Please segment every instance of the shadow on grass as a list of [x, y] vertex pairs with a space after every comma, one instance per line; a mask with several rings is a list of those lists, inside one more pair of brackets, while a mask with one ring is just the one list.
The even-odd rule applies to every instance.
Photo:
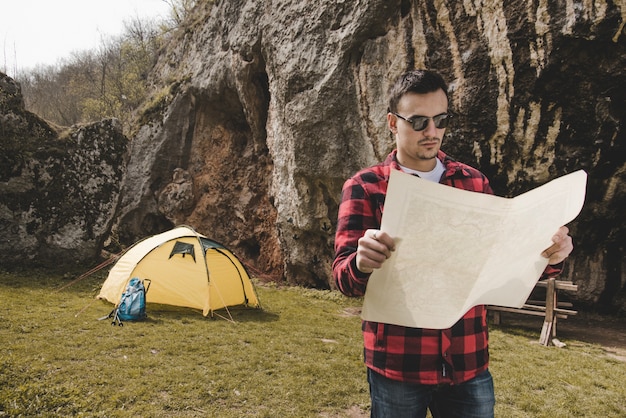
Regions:
[[[279, 315], [261, 308], [254, 308], [237, 307], [228, 309], [235, 322], [261, 322], [263, 323], [274, 322], [279, 319]], [[211, 320], [222, 320], [222, 317], [228, 318], [228, 313], [224, 310], [220, 310], [215, 312], [213, 317], [206, 317]]]
[[[252, 322], [265, 323], [274, 322], [279, 319], [279, 315], [261, 308], [235, 307], [228, 308], [228, 312], [224, 309], [220, 309], [205, 317], [203, 316], [201, 311], [190, 308], [148, 303], [146, 308], [148, 316], [147, 318], [137, 322], [143, 322], [147, 323], [158, 324], [173, 320], [187, 322], [212, 321], [226, 321], [230, 320], [228, 313], [230, 313], [234, 322]], [[106, 320], [111, 322], [112, 318]], [[122, 321], [126, 323], [131, 321]]]

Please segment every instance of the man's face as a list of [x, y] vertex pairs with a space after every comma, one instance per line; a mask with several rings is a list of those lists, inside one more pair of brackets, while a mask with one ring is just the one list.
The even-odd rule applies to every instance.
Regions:
[[[436, 163], [435, 159], [440, 148], [446, 128], [437, 128], [433, 119], [429, 119], [425, 128], [419, 131], [415, 131], [411, 123], [389, 112], [387, 116], [389, 130], [396, 136], [397, 155], [399, 163], [404, 166], [419, 171], [430, 171], [434, 168]], [[435, 92], [423, 94], [409, 93], [402, 96], [398, 104], [397, 114], [407, 119], [414, 119], [420, 116], [431, 117], [447, 113], [448, 103], [445, 93], [440, 89]]]

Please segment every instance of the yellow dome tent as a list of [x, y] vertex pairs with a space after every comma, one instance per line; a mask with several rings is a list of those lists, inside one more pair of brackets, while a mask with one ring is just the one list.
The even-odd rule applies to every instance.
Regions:
[[243, 305], [251, 307], [261, 307], [249, 275], [240, 260], [229, 250], [222, 245], [199, 234], [190, 227], [181, 226], [137, 242], [116, 262], [105, 281], [97, 298], [107, 300], [117, 306], [126, 287], [131, 278], [150, 279], [150, 286], [146, 296], [146, 302], [194, 308], [202, 310], [204, 317], [217, 310], [234, 306]]

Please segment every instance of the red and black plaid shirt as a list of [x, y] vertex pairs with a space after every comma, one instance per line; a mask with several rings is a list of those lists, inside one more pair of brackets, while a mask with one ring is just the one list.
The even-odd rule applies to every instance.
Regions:
[[[362, 326], [364, 338], [364, 356], [367, 367], [391, 379], [422, 384], [457, 384], [467, 381], [487, 369], [489, 356], [488, 349], [488, 333], [485, 307], [481, 305], [470, 309], [452, 328], [440, 330], [412, 328], [363, 320]], [[382, 163], [360, 171], [344, 183], [335, 240], [335, 259], [333, 265], [334, 279], [341, 292], [349, 296], [364, 296], [369, 274], [361, 273], [356, 267], [356, 252], [358, 241], [368, 229], [380, 229], [389, 176], [392, 169], [400, 170], [394, 150]], [[493, 194], [488, 180], [479, 170], [455, 161], [440, 150], [438, 157], [444, 164], [445, 171], [439, 183], [466, 190]]]

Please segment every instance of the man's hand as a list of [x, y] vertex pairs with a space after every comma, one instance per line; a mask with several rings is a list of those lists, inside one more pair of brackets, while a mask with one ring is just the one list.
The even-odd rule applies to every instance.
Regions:
[[568, 235], [569, 230], [566, 226], [562, 226], [552, 238], [554, 244], [542, 252], [542, 256], [549, 259], [549, 264], [552, 265], [562, 262], [570, 254], [573, 249], [572, 237]]
[[358, 270], [364, 273], [370, 273], [375, 269], [380, 268], [384, 262], [391, 256], [391, 252], [395, 250], [395, 244], [393, 239], [386, 233], [379, 230], [370, 229], [359, 239], [356, 254], [356, 265]]

